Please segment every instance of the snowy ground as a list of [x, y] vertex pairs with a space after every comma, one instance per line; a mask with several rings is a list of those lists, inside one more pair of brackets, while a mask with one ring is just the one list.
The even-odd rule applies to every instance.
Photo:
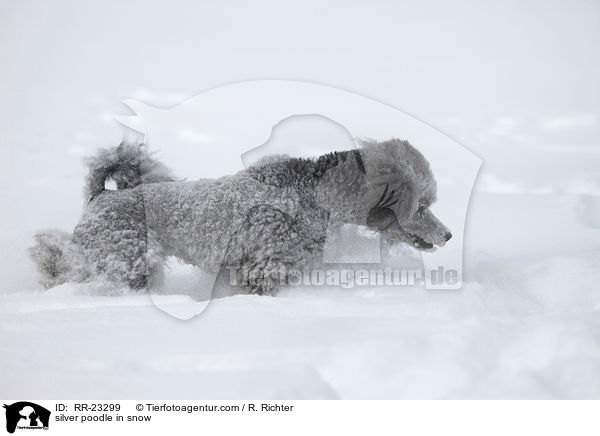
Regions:
[[[115, 296], [99, 296], [97, 289], [89, 285], [63, 285], [47, 291], [29, 290], [13, 291], [0, 297], [0, 311], [2, 392], [6, 397], [43, 398], [344, 398], [600, 398], [600, 295], [595, 276], [600, 268], [599, 252], [578, 250], [569, 255], [549, 254], [524, 260], [509, 256], [498, 258], [482, 253], [467, 258], [467, 281], [461, 291], [429, 291], [418, 288], [337, 289], [296, 288], [283, 291], [278, 297], [236, 296], [213, 300], [204, 313], [190, 321], [180, 321], [156, 309], [148, 296], [128, 292]], [[162, 305], [189, 305], [185, 296], [164, 296]]]
[[[205, 313], [190, 322], [178, 321], [157, 310], [146, 296], [97, 297], [82, 295], [75, 286], [64, 286], [45, 293], [22, 292], [5, 299], [0, 323], [3, 332], [1, 369], [4, 376], [3, 391], [6, 397], [67, 398], [149, 398], [153, 397], [190, 398], [597, 398], [600, 394], [600, 351], [598, 347], [600, 299], [585, 283], [572, 283], [554, 269], [564, 258], [528, 267], [547, 276], [545, 282], [510, 291], [489, 284], [467, 283], [460, 292], [433, 293], [419, 289], [359, 290], [345, 291], [293, 289], [278, 297], [236, 296], [213, 301]], [[600, 267], [599, 261], [571, 261], [571, 267], [580, 268], [576, 275]], [[569, 295], [545, 295], [549, 288]]]

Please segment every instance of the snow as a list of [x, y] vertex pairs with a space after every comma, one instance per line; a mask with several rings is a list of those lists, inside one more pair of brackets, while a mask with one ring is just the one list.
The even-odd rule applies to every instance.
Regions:
[[[212, 300], [201, 315], [188, 321], [177, 320], [156, 308], [148, 295], [122, 290], [112, 295], [101, 295], [102, 284], [66, 284], [47, 291], [21, 291], [2, 295], [0, 310], [3, 358], [0, 364], [3, 394], [7, 397], [56, 398], [279, 398], [283, 399], [462, 398], [598, 398], [600, 394], [600, 296], [593, 273], [600, 269], [600, 256], [557, 256], [527, 263], [483, 260], [468, 272], [467, 281], [459, 291], [431, 291], [413, 287], [353, 288], [300, 287], [283, 290], [277, 298], [240, 295]], [[189, 296], [162, 295], [161, 305], [175, 311], [190, 304]]]

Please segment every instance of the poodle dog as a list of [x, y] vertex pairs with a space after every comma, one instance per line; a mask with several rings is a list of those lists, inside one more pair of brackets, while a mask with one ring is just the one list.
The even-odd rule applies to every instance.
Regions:
[[[394, 139], [384, 142], [365, 142], [360, 149], [331, 153], [312, 159], [279, 156], [267, 158], [232, 176], [194, 181], [177, 181], [166, 167], [156, 160], [141, 146], [122, 144], [115, 148], [101, 151], [88, 162], [90, 170], [86, 185], [86, 203], [83, 215], [72, 235], [54, 231], [36, 234], [37, 245], [31, 249], [31, 254], [45, 277], [44, 285], [51, 286], [69, 281], [83, 281], [102, 278], [134, 288], [150, 288], [160, 281], [162, 268], [166, 258], [172, 256], [211, 273], [239, 268], [260, 279], [241, 286], [238, 292], [274, 295], [282, 278], [276, 275], [292, 268], [298, 270], [313, 267], [321, 261], [328, 230], [344, 223], [366, 226], [380, 233], [387, 244], [406, 243], [422, 251], [446, 244], [452, 234], [428, 209], [436, 198], [436, 182], [425, 157], [406, 141]], [[105, 190], [105, 183], [109, 178], [116, 182], [118, 190]]]

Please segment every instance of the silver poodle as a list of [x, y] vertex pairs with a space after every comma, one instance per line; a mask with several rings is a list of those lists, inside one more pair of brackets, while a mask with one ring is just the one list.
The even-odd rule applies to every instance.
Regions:
[[[166, 167], [155, 159], [141, 146], [122, 144], [112, 149], [103, 149], [89, 161], [89, 172], [85, 189], [86, 201], [83, 215], [72, 235], [56, 231], [38, 232], [31, 254], [44, 276], [44, 285], [51, 286], [70, 281], [81, 282], [100, 278], [134, 288], [149, 288], [160, 282], [165, 258], [172, 256], [209, 272], [244, 271], [256, 279], [242, 284], [237, 292], [275, 295], [285, 271], [310, 268], [320, 264], [328, 231], [343, 223], [366, 226], [381, 233], [382, 239], [390, 246], [404, 243], [421, 250], [429, 250], [445, 244], [453, 235], [428, 209], [436, 199], [436, 183], [428, 162], [423, 155], [406, 141], [393, 139], [388, 141], [363, 143], [360, 149], [327, 154], [314, 159], [282, 157], [270, 157], [232, 176], [194, 181], [177, 181]], [[109, 178], [116, 182], [117, 190], [105, 190], [105, 183]]]

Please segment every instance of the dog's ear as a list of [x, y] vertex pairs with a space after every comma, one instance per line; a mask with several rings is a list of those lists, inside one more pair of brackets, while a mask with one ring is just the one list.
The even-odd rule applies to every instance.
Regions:
[[399, 221], [411, 215], [415, 206], [416, 199], [414, 186], [407, 180], [401, 181], [397, 177], [393, 178], [386, 174], [374, 179], [369, 177], [368, 191], [365, 204], [369, 209], [374, 208], [388, 208], [393, 210]]
[[416, 207], [417, 199], [415, 193], [415, 188], [413, 184], [405, 180], [404, 182], [396, 186], [396, 193], [395, 195], [398, 200], [398, 202], [395, 207], [396, 215], [400, 221], [412, 215]]

